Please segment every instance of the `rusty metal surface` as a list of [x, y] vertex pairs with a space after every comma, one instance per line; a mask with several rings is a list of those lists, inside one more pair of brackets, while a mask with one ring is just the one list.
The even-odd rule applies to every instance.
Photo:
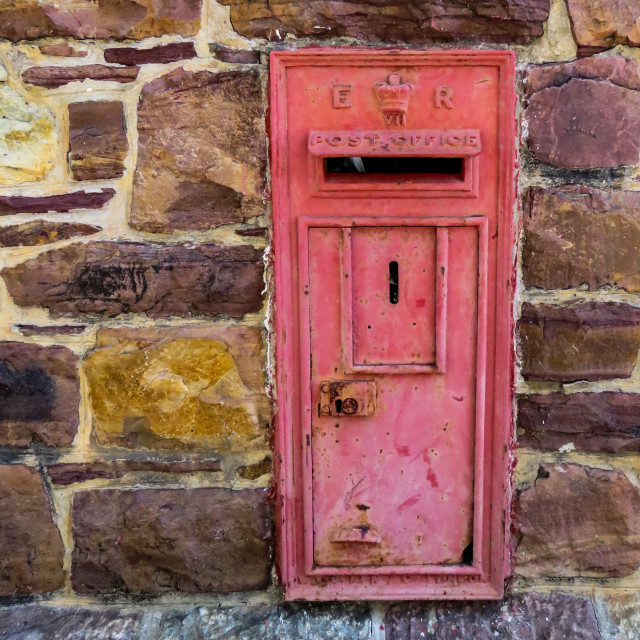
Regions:
[[505, 570], [504, 529], [505, 444], [510, 433], [512, 180], [514, 152], [513, 111], [513, 55], [509, 52], [459, 52], [362, 51], [353, 49], [272, 53], [272, 140], [276, 293], [277, 384], [280, 405], [277, 429], [279, 564], [287, 599], [500, 598]]

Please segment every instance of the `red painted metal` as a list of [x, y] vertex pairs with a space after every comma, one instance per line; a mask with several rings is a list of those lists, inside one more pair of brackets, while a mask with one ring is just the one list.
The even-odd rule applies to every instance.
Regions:
[[287, 599], [354, 599], [501, 598], [505, 571], [505, 448], [510, 431], [512, 189], [514, 156], [513, 54], [501, 51], [308, 50], [272, 53], [272, 145], [275, 234], [277, 386], [279, 402], [277, 427], [279, 564]]

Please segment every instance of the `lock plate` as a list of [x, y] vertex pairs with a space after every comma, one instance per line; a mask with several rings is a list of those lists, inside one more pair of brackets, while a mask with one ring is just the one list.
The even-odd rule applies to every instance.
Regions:
[[372, 381], [323, 381], [321, 384], [320, 393], [319, 416], [364, 417], [374, 415], [376, 408], [376, 384]]

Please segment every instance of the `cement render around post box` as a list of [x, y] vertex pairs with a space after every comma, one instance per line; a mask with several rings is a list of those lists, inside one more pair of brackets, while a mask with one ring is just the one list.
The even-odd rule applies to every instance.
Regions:
[[[276, 518], [279, 540], [278, 563], [287, 599], [501, 599], [507, 563], [505, 549], [506, 447], [511, 435], [511, 379], [512, 219], [514, 151], [514, 82], [513, 53], [505, 51], [407, 51], [313, 49], [271, 54], [271, 117], [276, 305], [276, 351], [279, 410], [276, 431], [278, 493]], [[477, 371], [475, 379], [476, 421], [472, 428], [474, 442], [465, 444], [473, 457], [473, 565], [425, 563], [406, 566], [383, 559], [369, 563], [318, 566], [318, 518], [312, 492], [323, 485], [314, 473], [313, 443], [321, 437], [312, 423], [319, 392], [311, 382], [318, 358], [305, 326], [314, 322], [309, 310], [313, 302], [307, 263], [307, 228], [327, 228], [343, 235], [351, 229], [389, 226], [448, 229], [477, 225], [480, 251], [477, 266]], [[326, 189], [332, 178], [322, 170], [322, 158], [336, 154], [317, 147], [349, 144], [330, 135], [339, 135], [351, 127], [352, 146], [375, 145], [381, 138], [389, 156], [406, 156], [384, 132], [406, 133], [405, 143], [414, 145], [434, 134], [458, 134], [466, 130], [461, 156], [468, 156], [460, 181], [428, 180], [417, 184], [398, 178], [400, 187], [388, 187], [381, 179], [373, 186], [336, 181]], [[496, 114], [484, 157], [471, 125], [441, 115], [431, 118], [442, 126], [429, 125], [429, 100], [448, 111], [446, 91], [439, 96], [427, 72], [439, 68], [452, 75], [486, 67], [487, 75], [475, 83], [491, 82], [490, 69], [498, 80], [494, 100], [475, 105], [475, 113]], [[301, 119], [294, 123], [288, 103], [288, 70], [308, 68], [308, 88], [327, 110], [303, 135], [296, 128], [309, 126], [304, 104], [294, 104]], [[430, 82], [406, 93], [414, 108], [399, 105], [389, 116], [386, 98], [374, 99], [374, 86], [386, 82], [408, 84], [406, 77]], [[440, 357], [436, 363], [408, 364], [404, 376], [438, 375]], [[442, 157], [454, 155], [444, 148], [449, 138], [441, 136], [424, 155]], [[407, 408], [414, 423], [425, 410], [424, 402]], [[338, 92], [333, 91], [322, 68], [340, 69], [333, 79]], [[353, 105], [345, 107], [344, 85], [350, 76]], [[447, 341], [447, 366], [456, 362], [456, 345]], [[449, 327], [456, 327], [456, 309], [448, 308]], [[331, 460], [336, 468], [355, 463], [348, 458]], [[357, 150], [343, 155], [372, 155], [376, 150]], [[334, 298], [328, 293], [326, 305], [315, 306], [324, 314]], [[366, 368], [356, 379], [370, 379], [372, 367]], [[376, 545], [376, 532], [367, 528], [368, 541]], [[354, 541], [339, 534], [333, 539], [348, 545]], [[345, 307], [344, 286], [342, 291], [335, 306]], [[358, 104], [365, 112], [355, 126]], [[346, 420], [375, 421], [374, 417], [353, 417]], [[489, 254], [481, 250], [483, 238], [488, 240]], [[338, 119], [348, 108], [354, 116]], [[406, 78], [391, 80], [394, 72]], [[449, 214], [454, 205], [460, 215]]]

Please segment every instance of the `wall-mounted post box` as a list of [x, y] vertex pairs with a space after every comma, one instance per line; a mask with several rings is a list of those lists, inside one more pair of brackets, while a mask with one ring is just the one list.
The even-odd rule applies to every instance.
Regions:
[[275, 242], [277, 385], [280, 412], [277, 425], [279, 566], [288, 599], [500, 598], [505, 574], [506, 447], [510, 431], [512, 232], [512, 199], [514, 156], [514, 59], [509, 51], [319, 50], [272, 53], [272, 142]]

